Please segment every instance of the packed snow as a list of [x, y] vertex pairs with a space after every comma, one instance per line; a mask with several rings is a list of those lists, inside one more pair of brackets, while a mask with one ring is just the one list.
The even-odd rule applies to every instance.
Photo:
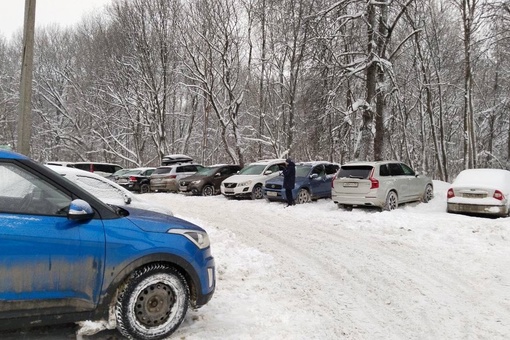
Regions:
[[[451, 214], [446, 213], [446, 194], [449, 184], [435, 181], [435, 198], [429, 203], [408, 204], [390, 212], [354, 208], [351, 212], [341, 210], [329, 199], [285, 208], [285, 203], [270, 203], [263, 200], [230, 200], [221, 196], [195, 197], [178, 194], [154, 193], [138, 196], [146, 200], [165, 204], [173, 210], [175, 215], [200, 225], [209, 232], [217, 267], [217, 288], [212, 300], [201, 309], [189, 311], [182, 325], [171, 338], [176, 339], [478, 339], [510, 339], [510, 218], [495, 219]], [[121, 339], [116, 331], [104, 330], [92, 335], [102, 324], [85, 322], [76, 338], [89, 339]]]

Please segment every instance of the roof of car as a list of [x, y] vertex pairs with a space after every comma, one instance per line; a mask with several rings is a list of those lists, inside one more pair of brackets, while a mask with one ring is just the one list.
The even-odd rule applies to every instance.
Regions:
[[0, 158], [11, 159], [27, 159], [29, 158], [23, 155], [12, 151], [1, 149], [0, 150]]
[[300, 166], [313, 166], [321, 164], [328, 164], [339, 165], [339, 164], [327, 161], [309, 161], [307, 162], [295, 162], [296, 166], [302, 165]]
[[368, 165], [373, 166], [381, 164], [394, 163], [402, 163], [401, 161], [393, 160], [386, 160], [382, 161], [355, 161], [342, 164], [342, 166], [347, 165]]
[[263, 159], [261, 160], [260, 160], [250, 163], [250, 165], [255, 164], [263, 164], [276, 163], [285, 162], [285, 159]]

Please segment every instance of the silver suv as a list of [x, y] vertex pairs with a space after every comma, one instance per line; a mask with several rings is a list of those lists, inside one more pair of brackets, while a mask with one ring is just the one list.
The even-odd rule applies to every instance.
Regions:
[[405, 164], [398, 161], [379, 161], [377, 162], [355, 162], [342, 165], [335, 177], [332, 183], [332, 199], [339, 207], [347, 210], [351, 210], [353, 206], [365, 206], [378, 207], [384, 210], [392, 210], [397, 208], [399, 204], [408, 202], [417, 201], [427, 202], [433, 198], [433, 185], [431, 179], [422, 175], [416, 174], [415, 171]]
[[204, 167], [202, 165], [194, 164], [180, 164], [176, 165], [163, 166], [159, 167], [150, 175], [150, 191], [167, 192], [179, 192], [179, 186], [178, 182], [181, 178], [186, 177], [192, 175]]

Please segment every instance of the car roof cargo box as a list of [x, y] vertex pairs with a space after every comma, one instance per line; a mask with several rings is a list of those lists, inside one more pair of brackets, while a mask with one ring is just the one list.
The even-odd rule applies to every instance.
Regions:
[[189, 156], [181, 154], [173, 154], [169, 155], [165, 155], [162, 160], [162, 164], [163, 166], [167, 165], [171, 165], [185, 163], [192, 163], [193, 159]]

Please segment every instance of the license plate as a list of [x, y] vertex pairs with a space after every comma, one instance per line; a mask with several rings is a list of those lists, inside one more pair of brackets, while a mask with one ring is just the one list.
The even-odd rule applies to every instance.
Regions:
[[468, 193], [464, 193], [462, 196], [465, 198], [484, 198], [487, 196], [484, 194], [478, 194]]
[[180, 186], [179, 189], [181, 191], [187, 191], [187, 186]]
[[125, 179], [120, 179], [118, 182], [118, 183], [123, 184], [129, 182]]
[[342, 184], [344, 185], [342, 186], [347, 187], [358, 187], [358, 183], [354, 182], [347, 182]]
[[267, 194], [267, 196], [277, 196], [277, 192], [272, 191], [268, 191]]
[[234, 193], [234, 190], [232, 189], [225, 189], [224, 192], [227, 193]]

